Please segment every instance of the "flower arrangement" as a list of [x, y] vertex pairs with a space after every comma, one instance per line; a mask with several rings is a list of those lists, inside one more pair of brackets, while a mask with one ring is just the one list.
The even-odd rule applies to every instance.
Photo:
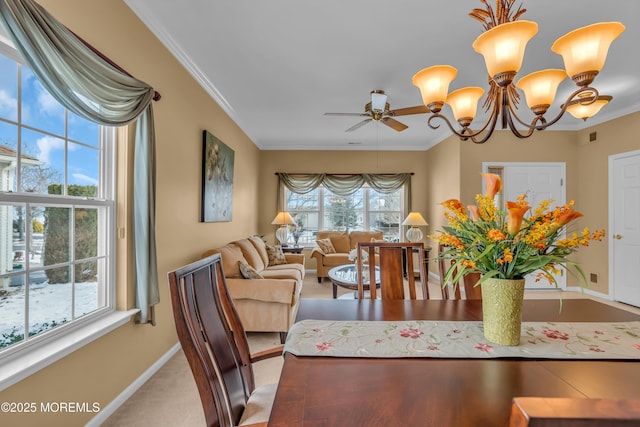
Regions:
[[516, 201], [506, 201], [507, 211], [498, 210], [494, 202], [494, 196], [503, 188], [499, 175], [484, 173], [483, 177], [486, 184], [486, 195], [476, 195], [477, 205], [467, 206], [468, 212], [459, 200], [451, 199], [441, 203], [446, 209], [445, 216], [448, 221], [448, 226], [443, 227], [444, 231], [435, 236], [436, 240], [447, 247], [442, 256], [447, 258], [452, 257], [455, 261], [447, 273], [444, 282], [448, 283], [451, 279], [455, 284], [462, 275], [469, 273], [481, 273], [480, 283], [489, 278], [512, 279], [522, 279], [530, 273], [538, 272], [536, 280], [544, 278], [557, 287], [559, 287], [553, 275], [559, 273], [562, 268], [582, 283], [587, 284], [586, 276], [577, 263], [567, 258], [581, 246], [588, 246], [590, 241], [600, 241], [604, 235], [604, 230], [598, 230], [592, 233], [587, 227], [580, 233], [565, 234], [568, 226], [583, 215], [573, 209], [574, 201], [551, 210], [550, 205], [554, 200], [544, 200], [528, 217], [524, 216], [531, 208], [526, 200], [526, 195], [520, 195]]

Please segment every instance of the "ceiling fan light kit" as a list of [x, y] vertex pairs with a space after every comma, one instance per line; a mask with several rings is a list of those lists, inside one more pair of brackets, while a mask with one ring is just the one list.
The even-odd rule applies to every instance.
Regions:
[[[591, 84], [604, 65], [610, 44], [624, 31], [625, 26], [618, 22], [606, 22], [593, 24], [570, 32], [556, 40], [550, 49], [563, 57], [565, 70], [550, 69], [535, 72], [523, 77], [514, 84], [515, 77], [521, 68], [527, 43], [538, 31], [537, 23], [518, 19], [527, 10], [520, 7], [513, 14], [511, 8], [515, 0], [496, 0], [495, 11], [485, 0], [486, 9], [474, 9], [469, 15], [483, 23], [485, 30], [473, 43], [474, 50], [483, 55], [488, 73], [490, 88], [483, 107], [490, 113], [485, 125], [477, 131], [470, 130], [470, 126], [476, 114], [477, 105], [484, 92], [483, 88], [475, 87], [459, 89], [447, 94], [450, 85], [457, 75], [457, 69], [448, 65], [439, 65], [426, 68], [413, 75], [412, 83], [420, 89], [423, 102], [429, 114], [428, 125], [434, 130], [440, 126], [433, 123], [435, 118], [445, 122], [453, 133], [463, 140], [471, 140], [475, 143], [484, 143], [490, 138], [500, 118], [501, 129], [509, 129], [518, 138], [528, 138], [536, 130], [544, 130], [558, 121], [567, 111], [575, 117], [585, 120], [595, 114], [611, 100], [611, 96], [601, 95]], [[559, 114], [548, 121], [544, 116], [554, 100], [558, 87], [568, 74], [578, 87], [562, 105]], [[516, 87], [524, 93], [527, 104], [535, 116], [529, 124], [516, 115], [520, 96]], [[457, 131], [441, 110], [445, 103], [449, 104], [461, 129]], [[518, 130], [517, 125], [526, 130]]]

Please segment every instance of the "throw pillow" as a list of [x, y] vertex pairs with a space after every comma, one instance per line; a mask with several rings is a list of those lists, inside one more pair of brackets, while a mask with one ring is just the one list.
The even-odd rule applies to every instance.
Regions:
[[284, 254], [280, 245], [270, 246], [272, 245], [266, 245], [267, 252], [269, 260], [268, 266], [286, 264], [287, 262]]
[[336, 251], [330, 239], [329, 238], [325, 238], [325, 239], [316, 240], [316, 243], [325, 255], [326, 254], [336, 253]]
[[246, 279], [263, 279], [264, 277], [257, 272], [252, 266], [247, 263], [243, 261], [238, 261], [240, 272], [243, 278]]

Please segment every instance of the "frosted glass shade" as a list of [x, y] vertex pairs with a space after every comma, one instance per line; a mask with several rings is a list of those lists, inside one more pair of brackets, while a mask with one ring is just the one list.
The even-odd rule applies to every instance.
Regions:
[[439, 65], [423, 69], [415, 74], [412, 79], [412, 83], [420, 89], [424, 105], [427, 106], [432, 103], [445, 103], [451, 81], [457, 76], [457, 71], [454, 67], [446, 65]]
[[552, 105], [555, 98], [558, 86], [567, 76], [565, 70], [555, 69], [546, 69], [526, 75], [517, 82], [516, 86], [524, 92], [527, 104], [529, 108], [541, 105]]
[[574, 30], [557, 39], [551, 48], [552, 51], [562, 56], [567, 74], [571, 77], [584, 72], [595, 71], [599, 72], [603, 67], [610, 45], [624, 30], [625, 26], [618, 22], [605, 22], [594, 24]]
[[538, 27], [535, 22], [522, 20], [506, 23], [494, 27], [481, 34], [473, 43], [473, 47], [476, 52], [482, 54], [484, 57], [489, 76], [493, 78], [497, 75], [504, 72], [518, 72], [522, 64], [525, 50], [527, 42], [538, 32]]
[[477, 87], [466, 87], [452, 92], [448, 95], [446, 103], [451, 106], [455, 120], [465, 119], [472, 120], [476, 114], [478, 102], [484, 93], [484, 89]]
[[591, 117], [598, 113], [612, 98], [611, 96], [599, 96], [597, 100], [590, 104], [586, 105], [580, 104], [577, 100], [570, 103], [566, 110], [568, 112], [576, 118], [586, 120]]

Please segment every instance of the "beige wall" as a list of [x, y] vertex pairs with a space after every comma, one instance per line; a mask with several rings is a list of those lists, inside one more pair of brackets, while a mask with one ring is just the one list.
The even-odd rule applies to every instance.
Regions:
[[[58, 19], [133, 75], [155, 87], [163, 96], [154, 106], [157, 141], [157, 217], [158, 271], [161, 302], [157, 308], [157, 326], [127, 324], [88, 345], [0, 393], [0, 401], [29, 402], [97, 402], [104, 407], [156, 361], [177, 342], [166, 277], [168, 271], [196, 259], [207, 249], [256, 232], [257, 225], [258, 189], [259, 150], [146, 28], [121, 0], [40, 0], [41, 4]], [[233, 221], [222, 223], [200, 223], [201, 154], [202, 132], [205, 128], [235, 150], [234, 200]], [[76, 426], [85, 424], [93, 414], [37, 414], [12, 417], [2, 413], [0, 423], [6, 425]]]
[[[412, 183], [412, 210], [421, 212], [428, 222], [432, 214], [427, 204], [427, 195], [426, 189], [427, 173], [426, 152], [404, 151], [263, 151], [261, 155], [261, 164], [259, 185], [260, 201], [259, 227], [260, 231], [268, 242], [275, 242], [275, 226], [270, 224], [276, 214], [277, 172], [301, 173], [390, 173], [413, 172]], [[310, 251], [305, 250], [307, 268], [315, 269], [315, 260], [310, 257]]]

